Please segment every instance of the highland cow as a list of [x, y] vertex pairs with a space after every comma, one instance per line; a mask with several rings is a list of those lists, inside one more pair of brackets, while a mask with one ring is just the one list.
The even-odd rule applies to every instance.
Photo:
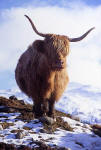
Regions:
[[69, 52], [69, 42], [75, 42], [79, 41], [83, 39], [87, 36], [89, 32], [90, 32], [95, 28], [92, 28], [80, 37], [76, 38], [70, 38], [66, 36], [62, 35], [50, 34], [45, 34], [38, 32], [38, 31], [35, 27], [34, 23], [32, 21], [29, 17], [25, 15], [31, 24], [34, 31], [40, 36], [44, 37], [44, 40], [37, 40], [32, 43], [28, 48], [21, 56], [19, 60], [15, 71], [15, 75], [16, 81], [20, 89], [26, 94], [30, 97], [31, 97], [34, 102], [33, 111], [35, 113], [35, 117], [38, 117], [46, 115], [50, 117], [54, 117], [54, 105], [56, 101], [58, 101], [67, 86], [69, 79], [66, 67], [66, 57], [68, 56]]

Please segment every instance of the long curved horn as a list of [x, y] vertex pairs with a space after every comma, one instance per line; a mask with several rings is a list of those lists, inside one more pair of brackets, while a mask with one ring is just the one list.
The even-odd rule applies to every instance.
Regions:
[[46, 37], [47, 35], [48, 34], [44, 34], [39, 32], [38, 31], [35, 26], [31, 19], [26, 15], [24, 15], [29, 21], [30, 22], [32, 27], [36, 34], [41, 35], [39, 36]]
[[77, 38], [68, 38], [70, 42], [76, 42], [80, 41], [86, 37], [94, 28], [95, 30], [95, 27], [94, 27], [90, 29], [85, 33], [81, 36]]

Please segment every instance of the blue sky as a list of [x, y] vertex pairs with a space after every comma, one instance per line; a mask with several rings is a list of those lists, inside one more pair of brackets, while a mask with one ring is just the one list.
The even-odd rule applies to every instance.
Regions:
[[[101, 33], [100, 30], [101, 22], [100, 24], [101, 6], [101, 1], [99, 0], [44, 0], [0, 0], [0, 56], [0, 89], [8, 89], [16, 87], [16, 83], [14, 77], [14, 72], [17, 62], [17, 61], [20, 56], [26, 49], [30, 43], [38, 37], [32, 34], [32, 30], [28, 23], [24, 17], [24, 14], [28, 14], [30, 17], [34, 18], [35, 22], [40, 30], [46, 32], [50, 31], [56, 33], [62, 34], [63, 33], [76, 36], [87, 30], [89, 28], [95, 26], [97, 27], [96, 32], [91, 33], [92, 37], [88, 35], [88, 41], [85, 41], [78, 44], [71, 45], [71, 49], [76, 49], [79, 54], [75, 53], [75, 50], [71, 52], [70, 60], [69, 64], [70, 70], [71, 81], [86, 83], [86, 81], [90, 81], [86, 84], [92, 83], [94, 81], [94, 77], [91, 78], [91, 76], [85, 73], [90, 71], [88, 70], [91, 69], [90, 73], [96, 76], [97, 83], [100, 83], [100, 77], [99, 62], [101, 62], [100, 57], [101, 55], [99, 51], [101, 46], [100, 43], [100, 37]], [[81, 54], [81, 49], [89, 47], [89, 56], [87, 56], [87, 51], [84, 50]], [[94, 43], [95, 38], [99, 39], [95, 46]], [[43, 23], [44, 15], [47, 22], [47, 24]], [[79, 76], [79, 70], [82, 70], [82, 74], [83, 75]], [[75, 69], [77, 64], [79, 64], [77, 70]], [[84, 65], [83, 68], [80, 64]], [[87, 47], [84, 47], [86, 43]], [[93, 62], [93, 68], [91, 66]], [[55, 27], [53, 24], [54, 21]], [[97, 54], [95, 51], [96, 48]], [[82, 29], [80, 29], [83, 28], [83, 32]], [[83, 78], [80, 77], [83, 76]], [[6, 40], [6, 45], [5, 43]]]
[[70, 0], [72, 1], [68, 0], [0, 0], [0, 9], [5, 9], [15, 7], [20, 7], [25, 5], [29, 5], [31, 3], [36, 6], [41, 6], [39, 5], [43, 6], [41, 5], [45, 6], [46, 5], [51, 5], [52, 6], [57, 5], [61, 7], [61, 6], [65, 7], [66, 3], [68, 6], [68, 3], [73, 2], [77, 2], [75, 3], [80, 2], [82, 2], [88, 5], [95, 6], [97, 6], [101, 4], [101, 0]]

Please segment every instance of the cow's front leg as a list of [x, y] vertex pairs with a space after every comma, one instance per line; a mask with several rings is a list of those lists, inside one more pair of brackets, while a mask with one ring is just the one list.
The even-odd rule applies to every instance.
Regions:
[[39, 102], [35, 102], [34, 100], [33, 111], [36, 119], [37, 118], [38, 118], [42, 116], [42, 114], [41, 103]]
[[42, 117], [47, 115], [46, 114], [48, 110], [48, 104], [47, 100], [41, 100], [38, 102], [34, 102], [33, 111], [35, 115], [36, 118]]
[[50, 99], [48, 102], [49, 106], [48, 116], [54, 118], [54, 112], [55, 100], [54, 99]]
[[48, 102], [45, 98], [45, 101], [44, 99], [41, 105], [42, 113], [43, 116], [47, 116], [46, 115], [48, 111]]

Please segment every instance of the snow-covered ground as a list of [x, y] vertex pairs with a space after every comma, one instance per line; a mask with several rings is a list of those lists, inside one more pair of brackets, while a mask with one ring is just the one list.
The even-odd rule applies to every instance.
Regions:
[[[0, 123], [7, 122], [12, 124], [11, 126], [5, 129], [3, 129], [0, 125], [0, 142], [2, 142], [10, 144], [21, 145], [25, 145], [31, 147], [33, 147], [38, 146], [32, 141], [43, 141], [47, 144], [53, 147], [55, 146], [69, 148], [69, 150], [101, 150], [101, 137], [99, 137], [92, 132], [90, 126], [86, 124], [84, 124], [66, 117], [62, 117], [62, 120], [63, 118], [64, 122], [68, 122], [69, 124], [73, 129], [73, 131], [67, 131], [60, 128], [56, 128], [58, 129], [53, 133], [49, 134], [50, 133], [44, 133], [40, 131], [43, 129], [43, 126], [41, 122], [38, 122], [40, 121], [36, 119], [29, 121], [31, 122], [25, 122], [15, 118], [21, 114], [17, 113], [0, 113]], [[19, 134], [13, 131], [17, 131], [18, 130], [20, 131], [20, 135], [17, 135]], [[30, 129], [26, 130], [25, 129], [26, 127]]]
[[[69, 131], [59, 128], [57, 128], [55, 132], [50, 134], [46, 132], [46, 133], [41, 132], [43, 129], [43, 125], [39, 120], [35, 119], [28, 122], [22, 120], [17, 118], [20, 114], [21, 113], [5, 113], [1, 112], [0, 115], [0, 142], [2, 142], [10, 144], [21, 145], [25, 145], [31, 147], [33, 147], [38, 146], [32, 141], [39, 141], [43, 140], [47, 145], [53, 146], [55, 145], [59, 147], [63, 147], [70, 148], [70, 150], [101, 150], [101, 137], [98, 136], [93, 133], [91, 127], [87, 123], [93, 124], [97, 123], [101, 124], [101, 107], [100, 109], [101, 103], [101, 99], [100, 101], [101, 93], [101, 89], [99, 88], [94, 87], [80, 84], [76, 83], [70, 83], [67, 89], [60, 100], [56, 105], [56, 109], [73, 115], [80, 118], [82, 122], [77, 121], [66, 117], [61, 117], [64, 121], [64, 123], [67, 122], [73, 130], [74, 131]], [[32, 103], [32, 100], [28, 98], [28, 97], [18, 90], [16, 89], [17, 90], [11, 89], [13, 90], [0, 90], [0, 96], [3, 96], [8, 98], [9, 96], [14, 95], [20, 100], [24, 99], [25, 103]], [[2, 123], [11, 123], [10, 127], [4, 128], [2, 127]], [[17, 133], [14, 131], [19, 131], [20, 135]], [[28, 127], [28, 130], [24, 129]], [[2, 105], [1, 108], [3, 107]]]
[[[79, 117], [82, 122], [93, 124], [97, 123], [101, 124], [101, 88], [94, 87], [89, 85], [84, 85], [77, 83], [71, 82], [61, 98], [59, 102], [55, 104], [56, 109], [66, 113], [68, 113], [76, 117]], [[24, 94], [17, 89], [13, 89], [11, 90], [0, 90], [0, 96], [4, 96], [8, 98], [9, 96], [14, 95], [19, 99], [24, 99], [25, 103], [32, 103], [32, 100], [30, 99]]]

